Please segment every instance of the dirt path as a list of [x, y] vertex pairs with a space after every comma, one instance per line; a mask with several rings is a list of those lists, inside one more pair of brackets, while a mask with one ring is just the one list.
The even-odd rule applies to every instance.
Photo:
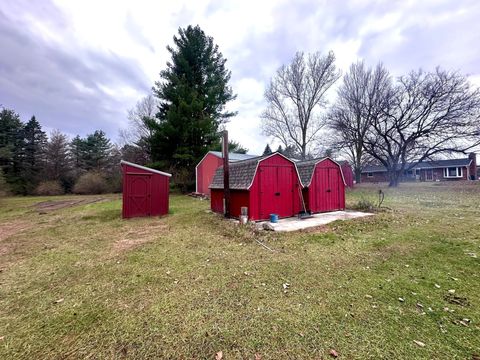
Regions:
[[0, 242], [8, 238], [9, 237], [21, 232], [27, 230], [33, 226], [33, 224], [28, 222], [22, 221], [12, 221], [12, 222], [0, 224]]
[[34, 205], [35, 209], [39, 211], [39, 213], [45, 213], [56, 210], [66, 208], [82, 205], [90, 204], [106, 200], [106, 198], [94, 198], [90, 199], [79, 199], [57, 200], [51, 200], [38, 203]]

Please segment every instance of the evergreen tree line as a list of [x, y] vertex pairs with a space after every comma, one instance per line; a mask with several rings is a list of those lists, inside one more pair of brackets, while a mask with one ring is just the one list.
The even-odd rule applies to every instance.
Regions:
[[119, 171], [119, 163], [121, 156], [121, 151], [108, 139], [103, 131], [99, 130], [83, 138], [78, 135], [71, 140], [64, 134], [57, 130], [53, 131], [48, 137], [35, 115], [26, 123], [22, 122], [19, 115], [13, 109], [0, 108], [0, 192], [25, 195], [34, 194], [50, 194], [70, 192], [86, 193], [93, 192], [120, 191], [121, 175]]

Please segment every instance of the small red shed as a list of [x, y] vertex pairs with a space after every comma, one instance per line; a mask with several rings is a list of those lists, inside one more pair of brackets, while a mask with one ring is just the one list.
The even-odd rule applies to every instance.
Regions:
[[354, 174], [351, 166], [348, 161], [340, 161], [339, 163], [342, 169], [342, 172], [344, 177], [345, 183], [347, 187], [352, 188], [354, 187]]
[[298, 162], [297, 165], [301, 180], [304, 186], [303, 195], [306, 209], [314, 213], [341, 210], [345, 210], [345, 181], [343, 175], [341, 166], [337, 163], [329, 158], [320, 159]]
[[[229, 165], [230, 192], [231, 196], [230, 203], [230, 213], [232, 217], [240, 217], [241, 207], [247, 207], [249, 220], [268, 220], [271, 214], [277, 214], [281, 217], [289, 217], [298, 214], [301, 209], [301, 196], [299, 191], [302, 187], [295, 163], [278, 152], [267, 156], [262, 156], [247, 160], [234, 162]], [[223, 172], [223, 166], [216, 170], [211, 186], [211, 208], [213, 212], [224, 213]]]
[[122, 214], [123, 218], [128, 218], [146, 216], [156, 216], [168, 214], [169, 209], [169, 181], [171, 174], [160, 171], [122, 160], [121, 163], [123, 175], [123, 197]]
[[[202, 159], [197, 165], [195, 169], [196, 181], [196, 192], [201, 194], [210, 195], [210, 191], [209, 187], [211, 183], [216, 171], [219, 167], [223, 165], [223, 156], [221, 152], [217, 151], [209, 151]], [[237, 153], [229, 153], [229, 162], [241, 161], [256, 157], [258, 155], [253, 155]]]

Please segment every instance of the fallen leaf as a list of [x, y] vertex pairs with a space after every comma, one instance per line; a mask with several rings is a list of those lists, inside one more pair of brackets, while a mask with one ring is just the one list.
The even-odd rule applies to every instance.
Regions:
[[223, 358], [223, 353], [222, 351], [218, 351], [215, 355], [215, 360], [222, 360]]
[[61, 303], [64, 301], [64, 298], [61, 298], [55, 301], [55, 303], [58, 303], [56, 304]]
[[4, 340], [5, 336], [0, 336], [0, 341]]
[[425, 347], [425, 343], [422, 342], [417, 340], [414, 340], [414, 343], [419, 346], [421, 347]]
[[331, 349], [329, 353], [329, 355], [335, 358], [339, 357], [338, 356], [338, 354], [336, 350], [332, 349]]
[[434, 286], [439, 289], [441, 286], [439, 284], [435, 284]]
[[289, 288], [290, 284], [289, 283], [285, 283], [284, 282], [283, 287], [285, 290]]
[[404, 298], [400, 297], [397, 299], [401, 302], [404, 302], [405, 301]]
[[455, 293], [455, 290], [454, 289], [450, 289], [449, 291], [448, 289], [448, 293], [453, 294]]
[[261, 358], [262, 358], [260, 354], [256, 353], [254, 359], [257, 360], [261, 360]]

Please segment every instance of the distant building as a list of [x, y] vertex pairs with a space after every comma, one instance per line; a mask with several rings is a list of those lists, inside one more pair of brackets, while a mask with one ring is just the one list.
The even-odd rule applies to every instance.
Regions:
[[[400, 181], [447, 181], [470, 180], [478, 180], [478, 171], [476, 161], [476, 154], [472, 153], [467, 158], [427, 161], [414, 164], [409, 162], [406, 167], [412, 169], [405, 170], [401, 177]], [[388, 173], [385, 167], [381, 165], [372, 165], [363, 167], [361, 178], [361, 182], [389, 182]]]
[[355, 179], [354, 173], [350, 164], [348, 161], [338, 161], [341, 167], [343, 174], [346, 186], [350, 188], [354, 188], [354, 177]]

